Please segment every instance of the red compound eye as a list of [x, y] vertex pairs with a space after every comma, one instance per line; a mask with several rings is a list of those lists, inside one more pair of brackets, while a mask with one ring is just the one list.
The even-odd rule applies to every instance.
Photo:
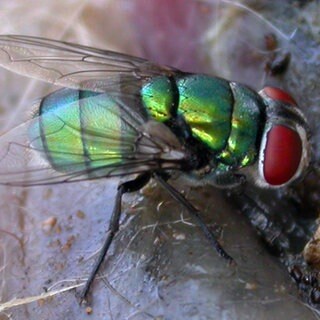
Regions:
[[263, 88], [262, 92], [272, 99], [275, 100], [281, 101], [285, 103], [296, 105], [297, 105], [296, 101], [294, 100], [292, 96], [291, 96], [286, 92], [278, 88], [270, 87], [267, 87]]
[[281, 185], [289, 181], [294, 176], [298, 169], [302, 155], [302, 142], [298, 133], [294, 130], [282, 125], [274, 125], [268, 133], [266, 145], [264, 153], [264, 158], [263, 171], [265, 180], [271, 185]]

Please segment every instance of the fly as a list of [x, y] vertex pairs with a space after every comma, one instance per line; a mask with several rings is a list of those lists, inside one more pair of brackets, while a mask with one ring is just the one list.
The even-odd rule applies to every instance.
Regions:
[[121, 212], [121, 202], [123, 194], [139, 190], [153, 178], [194, 217], [215, 250], [230, 263], [234, 262], [231, 256], [226, 253], [203, 220], [199, 211], [177, 190], [168, 181], [172, 173], [178, 171], [219, 188], [229, 189], [241, 186], [249, 181], [263, 188], [277, 188], [285, 186], [302, 177], [308, 166], [310, 155], [309, 132], [306, 120], [295, 101], [289, 94], [278, 88], [266, 87], [258, 93], [241, 84], [202, 74], [190, 74], [170, 67], [160, 66], [144, 59], [70, 43], [34, 37], [3, 34], [0, 38], [0, 65], [14, 72], [64, 87], [44, 97], [40, 102], [33, 118], [0, 137], [0, 183], [5, 185], [30, 186], [134, 175], [132, 180], [119, 184], [106, 240], [80, 298], [84, 300], [118, 229]]

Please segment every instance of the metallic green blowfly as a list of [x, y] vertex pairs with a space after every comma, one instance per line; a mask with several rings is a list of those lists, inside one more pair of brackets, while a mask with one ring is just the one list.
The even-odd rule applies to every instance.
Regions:
[[305, 118], [290, 95], [278, 88], [266, 87], [258, 93], [241, 84], [202, 74], [190, 74], [168, 67], [160, 66], [146, 60], [122, 54], [69, 43], [33, 37], [8, 35], [0, 37], [0, 64], [12, 71], [65, 87], [50, 94], [42, 99], [32, 119], [12, 130], [0, 138], [0, 183], [7, 185], [32, 186], [129, 175], [128, 181], [119, 184], [114, 207], [106, 240], [97, 261], [82, 293], [84, 299], [119, 227], [121, 200], [124, 193], [136, 191], [146, 185], [151, 178], [157, 180], [163, 188], [192, 214], [217, 252], [230, 262], [234, 261], [223, 249], [202, 219], [200, 214], [168, 181], [172, 173], [177, 171], [198, 179], [201, 183], [222, 188], [234, 188], [250, 181], [262, 187], [277, 188], [287, 185], [302, 176], [309, 163], [309, 133]]

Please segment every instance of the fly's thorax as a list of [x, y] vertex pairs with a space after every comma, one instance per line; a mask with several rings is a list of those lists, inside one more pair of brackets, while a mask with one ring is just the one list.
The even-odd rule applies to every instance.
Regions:
[[[180, 140], [187, 140], [202, 146], [201, 150], [207, 149], [207, 153], [212, 155], [214, 161], [233, 168], [238, 168], [248, 166], [255, 162], [258, 154], [258, 143], [261, 133], [261, 125], [264, 121], [265, 105], [259, 95], [245, 86], [222, 79], [201, 74], [181, 74], [171, 78], [164, 76], [157, 77], [149, 80], [141, 89], [141, 96], [142, 102], [150, 117], [155, 120], [167, 124], [177, 135]], [[193, 139], [188, 139], [187, 131]]]
[[142, 87], [140, 93], [142, 102], [147, 111], [151, 117], [157, 121], [162, 122], [168, 121], [172, 116], [172, 110], [175, 104], [175, 83], [173, 83], [169, 77], [163, 76], [159, 76], [151, 79], [146, 83]]
[[266, 87], [260, 93], [266, 105], [266, 121], [262, 136], [258, 161], [251, 169], [250, 173], [256, 184], [262, 187], [271, 188], [276, 188], [283, 187], [302, 177], [308, 166], [310, 159], [309, 131], [306, 120], [303, 114], [298, 108], [294, 99], [285, 92], [276, 88]]
[[190, 131], [190, 134], [211, 149], [215, 151], [221, 150], [225, 145], [229, 135], [231, 125], [230, 121], [231, 117], [233, 97], [228, 81], [210, 76], [198, 74], [186, 74], [182, 73], [173, 77], [162, 76], [150, 79], [141, 89], [141, 96], [143, 104], [150, 116], [154, 120], [167, 123], [171, 121], [175, 118], [183, 118]]
[[230, 82], [230, 87], [232, 91], [234, 100], [231, 121], [231, 130], [225, 148], [219, 153], [218, 157], [222, 164], [235, 168], [242, 168], [252, 165], [256, 160], [258, 155], [261, 136], [265, 119], [265, 104], [259, 95], [251, 89], [238, 83]]
[[228, 81], [218, 78], [200, 74], [189, 74], [177, 79], [177, 85], [179, 96], [179, 100], [177, 113], [182, 116], [189, 127], [192, 134], [197, 140], [205, 145], [211, 150], [215, 152], [221, 151], [227, 143], [231, 128], [231, 122], [233, 103], [233, 95]]

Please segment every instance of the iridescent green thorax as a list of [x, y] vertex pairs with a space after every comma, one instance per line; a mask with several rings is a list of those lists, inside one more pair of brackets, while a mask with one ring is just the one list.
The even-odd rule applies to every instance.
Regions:
[[215, 151], [219, 151], [225, 146], [230, 132], [231, 122], [231, 117], [233, 97], [228, 82], [224, 80], [203, 75], [191, 75], [177, 80], [177, 84], [179, 91], [179, 100], [178, 113], [182, 115], [190, 127], [193, 135], [203, 142], [211, 149]]
[[258, 95], [253, 91], [244, 86], [234, 83], [230, 83], [234, 98], [231, 126], [231, 131], [225, 149], [220, 153], [219, 157], [223, 163], [230, 165], [237, 164], [244, 167], [253, 163], [257, 155], [258, 146], [257, 145], [257, 139], [260, 135], [261, 127], [264, 122], [264, 111], [265, 107], [259, 95]]
[[[121, 159], [119, 150], [126, 151], [121, 144], [121, 137], [123, 126], [121, 119], [119, 106], [106, 94], [98, 94], [93, 92], [68, 89], [63, 89], [55, 92], [44, 98], [41, 102], [39, 110], [39, 116], [29, 129], [30, 139], [34, 147], [45, 152], [45, 155], [54, 169], [58, 171], [70, 172], [81, 171], [85, 172], [91, 177], [97, 177], [97, 175], [104, 175], [103, 168], [111, 164], [121, 163]], [[107, 137], [110, 137], [108, 145], [105, 142]], [[100, 169], [100, 172], [95, 171], [96, 167]]]
[[157, 77], [152, 79], [146, 84], [142, 87], [141, 92], [142, 101], [147, 110], [152, 117], [158, 121], [163, 122], [169, 120], [171, 116], [171, 109], [174, 103], [174, 89], [171, 82], [169, 78], [165, 77]]
[[144, 85], [141, 90], [142, 101], [150, 116], [157, 120], [165, 123], [176, 116], [181, 116], [189, 127], [194, 138], [207, 147], [213, 154], [218, 163], [233, 167], [241, 167], [249, 165], [255, 161], [259, 147], [258, 142], [265, 111], [265, 105], [258, 94], [244, 86], [221, 79], [205, 75], [193, 74], [183, 74], [171, 79], [164, 76], [158, 77]]

